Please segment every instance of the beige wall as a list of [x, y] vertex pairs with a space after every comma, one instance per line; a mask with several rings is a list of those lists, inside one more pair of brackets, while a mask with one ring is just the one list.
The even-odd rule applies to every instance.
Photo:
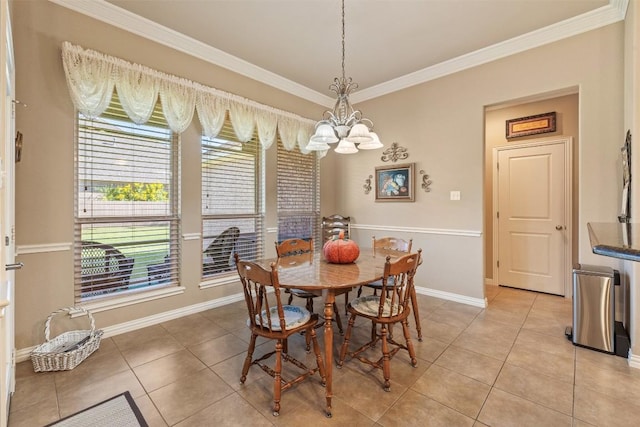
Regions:
[[[16, 346], [19, 350], [43, 342], [43, 324], [48, 314], [58, 308], [73, 305], [73, 255], [72, 251], [74, 207], [73, 177], [74, 141], [74, 110], [65, 82], [61, 59], [61, 42], [67, 41], [117, 57], [240, 95], [268, 105], [309, 117], [320, 117], [324, 108], [191, 57], [45, 1], [15, 1], [13, 21], [17, 76], [17, 98], [29, 106], [17, 110], [16, 125], [24, 135], [23, 158], [16, 169], [16, 232], [18, 251], [29, 245], [36, 245], [38, 253], [18, 255], [18, 260], [26, 264], [17, 274]], [[105, 327], [199, 303], [237, 293], [237, 287], [230, 285], [204, 290], [199, 289], [201, 242], [197, 240], [183, 241], [182, 285], [186, 287], [185, 294], [95, 314], [98, 326]], [[200, 126], [195, 118], [193, 123], [181, 136], [182, 176], [182, 233], [200, 233]], [[266, 225], [273, 230], [277, 226], [275, 202], [275, 146], [266, 152]], [[70, 249], [42, 252], [43, 245], [66, 245]], [[332, 192], [324, 192], [323, 205], [334, 207]], [[273, 252], [274, 233], [266, 235], [266, 251]], [[330, 169], [331, 158], [321, 160], [322, 167]], [[333, 183], [330, 173], [321, 182]]]
[[[573, 235], [577, 237], [577, 216], [578, 158], [577, 154], [579, 145], [578, 130], [578, 94], [555, 96], [536, 102], [519, 102], [515, 105], [501, 108], [497, 107], [488, 108], [485, 115], [485, 150], [484, 213], [485, 219], [484, 223], [485, 277], [492, 280], [494, 263], [493, 256], [493, 177], [493, 149], [498, 147], [528, 142], [538, 138], [546, 138], [556, 136], [567, 136], [573, 138], [573, 149], [575, 182], [574, 193], [576, 202], [573, 220], [574, 226]], [[554, 132], [507, 140], [505, 134], [506, 120], [546, 113], [556, 111], [556, 131]], [[577, 258], [577, 239], [573, 239], [575, 244], [573, 248], [574, 256], [573, 263]]]
[[[343, 212], [352, 214], [359, 225], [354, 235], [365, 240], [372, 234], [388, 232], [414, 237], [414, 248], [423, 248], [425, 253], [417, 285], [436, 291], [482, 299], [485, 263], [485, 244], [483, 239], [485, 187], [485, 108], [571, 88], [578, 88], [579, 103], [576, 135], [580, 136], [577, 151], [579, 193], [576, 259], [583, 263], [619, 265], [616, 260], [591, 254], [586, 222], [616, 220], [619, 208], [619, 149], [624, 139], [623, 118], [623, 47], [624, 25], [619, 23], [470, 69], [356, 105], [376, 124], [376, 130], [386, 147], [394, 141], [407, 148], [410, 155], [407, 161], [416, 163], [416, 171], [425, 170], [433, 182], [429, 193], [417, 188], [415, 203], [375, 203], [373, 194], [364, 195], [362, 189], [365, 178], [374, 171], [375, 166], [383, 165], [378, 152], [339, 157], [336, 174], [341, 184], [337, 207]], [[461, 191], [461, 201], [448, 200], [451, 190]], [[467, 236], [465, 231], [478, 232], [480, 237]]]
[[[416, 285], [475, 303], [483, 299], [484, 261], [484, 163], [485, 107], [571, 87], [579, 87], [579, 184], [578, 258], [580, 262], [601, 263], [590, 250], [586, 228], [587, 221], [608, 221], [616, 218], [618, 207], [618, 154], [623, 135], [623, 24], [616, 24], [359, 104], [366, 116], [372, 119], [386, 148], [394, 141], [407, 148], [416, 167], [415, 203], [375, 203], [373, 192], [365, 196], [363, 182], [380, 165], [389, 165], [380, 160], [381, 151], [342, 156], [331, 152], [322, 162], [322, 214], [337, 212], [354, 217], [354, 238], [365, 245], [372, 234], [396, 234], [414, 238], [414, 248], [423, 248], [426, 256]], [[30, 106], [17, 112], [17, 128], [26, 135], [22, 161], [17, 167], [17, 240], [19, 246], [73, 243], [73, 172], [74, 110], [66, 90], [60, 57], [61, 41], [68, 41], [237, 94], [308, 117], [320, 117], [323, 108], [44, 1], [30, 2], [15, 2], [14, 30], [18, 79], [17, 97]], [[73, 259], [71, 250], [18, 256], [27, 266], [17, 274], [16, 346], [22, 348], [42, 342], [42, 322], [53, 309], [72, 304]], [[235, 293], [232, 287], [198, 290], [199, 241], [185, 241], [184, 246], [183, 284], [187, 289], [183, 295], [96, 314], [101, 328]], [[183, 233], [197, 233], [200, 229], [199, 214], [198, 129], [195, 124], [182, 135], [183, 175]], [[267, 175], [267, 227], [275, 227], [274, 176]], [[430, 175], [432, 192], [425, 192], [419, 187], [420, 169]], [[449, 201], [450, 190], [461, 191], [461, 201]], [[273, 163], [274, 151], [270, 149], [268, 161]]]
[[[631, 191], [632, 202], [631, 211], [632, 222], [636, 223], [640, 222], [640, 172], [640, 152], [638, 148], [640, 143], [640, 11], [640, 7], [637, 1], [631, 1], [628, 7], [625, 30], [625, 63], [624, 130], [629, 129], [632, 134], [632, 143], [631, 174], [632, 178]], [[624, 265], [624, 271], [628, 276], [630, 303], [629, 323], [628, 327], [631, 340], [632, 365], [640, 369], [640, 330], [638, 326], [640, 321], [640, 291], [638, 287], [638, 277], [640, 277], [640, 263], [627, 261]]]

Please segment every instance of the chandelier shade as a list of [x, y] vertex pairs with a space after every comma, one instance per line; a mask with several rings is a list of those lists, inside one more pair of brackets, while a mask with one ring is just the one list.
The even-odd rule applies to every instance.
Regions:
[[315, 134], [311, 137], [306, 149], [311, 150], [326, 150], [330, 148], [329, 144], [338, 143], [335, 152], [343, 154], [357, 153], [361, 149], [371, 150], [384, 147], [379, 138], [373, 131], [373, 122], [363, 117], [361, 112], [353, 108], [349, 100], [350, 93], [359, 86], [350, 78], [345, 78], [345, 13], [344, 0], [342, 0], [342, 78], [336, 77], [329, 88], [336, 93], [337, 97], [333, 110], [324, 111], [323, 119], [316, 124]]

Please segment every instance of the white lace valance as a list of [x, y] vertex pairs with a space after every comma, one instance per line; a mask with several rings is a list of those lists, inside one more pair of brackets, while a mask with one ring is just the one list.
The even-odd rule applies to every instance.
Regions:
[[[87, 117], [96, 117], [102, 114], [108, 106], [115, 87], [124, 110], [135, 123], [142, 124], [148, 120], [159, 97], [169, 126], [174, 132], [181, 133], [189, 126], [196, 111], [205, 136], [214, 137], [221, 131], [227, 110], [237, 138], [243, 142], [250, 140], [257, 127], [259, 141], [265, 150], [275, 142], [277, 131], [286, 149], [291, 150], [297, 145], [304, 154], [311, 152], [306, 147], [314, 130], [315, 122], [309, 119], [191, 81], [154, 70], [142, 65], [130, 63], [124, 60], [64, 42], [62, 46], [62, 59], [70, 95], [77, 110]], [[319, 153], [322, 158], [327, 151]]]

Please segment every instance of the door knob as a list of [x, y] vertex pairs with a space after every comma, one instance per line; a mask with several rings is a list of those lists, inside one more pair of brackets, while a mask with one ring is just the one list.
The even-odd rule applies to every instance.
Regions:
[[7, 271], [12, 270], [16, 270], [20, 269], [25, 265], [21, 262], [17, 262], [19, 263], [7, 264], [5, 266], [5, 270]]
[[562, 230], [563, 230], [564, 227], [561, 225], [556, 225], [555, 229], [559, 231]]

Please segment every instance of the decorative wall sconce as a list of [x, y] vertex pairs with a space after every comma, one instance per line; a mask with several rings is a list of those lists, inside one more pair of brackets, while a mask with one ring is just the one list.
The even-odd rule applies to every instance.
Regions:
[[385, 162], [389, 161], [396, 162], [399, 160], [408, 159], [409, 155], [406, 148], [399, 146], [398, 142], [393, 142], [390, 148], [386, 149], [383, 153], [381, 160]]
[[422, 182], [421, 186], [422, 188], [425, 192], [429, 192], [431, 191], [430, 186], [432, 182], [433, 181], [429, 180], [429, 175], [425, 173], [424, 169], [419, 171], [419, 172], [422, 176]]
[[365, 178], [365, 183], [363, 186], [364, 190], [364, 194], [369, 194], [372, 188], [371, 179], [372, 181], [373, 176], [371, 175], [370, 174], [366, 180]]

